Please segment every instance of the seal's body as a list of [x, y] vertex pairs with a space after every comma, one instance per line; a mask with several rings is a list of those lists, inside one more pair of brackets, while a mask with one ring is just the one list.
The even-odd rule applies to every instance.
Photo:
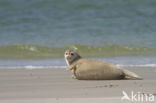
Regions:
[[68, 67], [73, 73], [75, 75], [72, 77], [80, 80], [111, 80], [128, 79], [142, 79], [139, 76], [134, 73], [127, 70], [122, 69], [119, 67], [115, 65], [109, 63], [98, 61], [86, 59], [83, 58], [78, 54], [74, 51], [72, 50], [67, 50], [65, 53], [65, 59], [67, 63]]
[[101, 80], [106, 79], [104, 80], [117, 79], [122, 79], [124, 78], [124, 74], [122, 70], [116, 67], [115, 65], [103, 62], [90, 60], [84, 59], [79, 59], [76, 64], [75, 67], [75, 73], [74, 73], [77, 79], [83, 79], [88, 80], [86, 79], [91, 80], [89, 79], [94, 80]]

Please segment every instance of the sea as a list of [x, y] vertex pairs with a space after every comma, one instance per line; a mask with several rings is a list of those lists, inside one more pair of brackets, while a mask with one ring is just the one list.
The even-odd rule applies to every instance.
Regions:
[[83, 57], [96, 60], [108, 62], [121, 66], [142, 67], [156, 67], [156, 0], [0, 0], [0, 69], [19, 69], [23, 68], [28, 69], [61, 68], [65, 68], [66, 64], [64, 58], [64, 53], [66, 49], [73, 49], [79, 53]]

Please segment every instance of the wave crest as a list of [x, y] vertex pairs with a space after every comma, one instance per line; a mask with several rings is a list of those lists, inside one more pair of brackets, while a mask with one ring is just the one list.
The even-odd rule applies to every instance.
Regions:
[[81, 54], [82, 56], [87, 57], [97, 57], [114, 56], [135, 56], [135, 55], [139, 56], [152, 55], [156, 55], [156, 48], [139, 47], [135, 46], [125, 46], [113, 45], [95, 46], [81, 45], [75, 44], [77, 45], [71, 45], [59, 48], [52, 48], [43, 46], [35, 45], [28, 45], [16, 44], [14, 45], [0, 46], [0, 58], [11, 59], [9, 58], [18, 59], [31, 59], [48, 58], [55, 58], [63, 57], [64, 51], [67, 49], [76, 48], [77, 52]]

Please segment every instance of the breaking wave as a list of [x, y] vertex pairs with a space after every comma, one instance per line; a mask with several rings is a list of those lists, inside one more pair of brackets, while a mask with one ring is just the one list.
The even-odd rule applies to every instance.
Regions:
[[141, 56], [152, 55], [156, 55], [156, 48], [139, 47], [135, 46], [129, 46], [111, 45], [97, 46], [79, 45], [74, 45], [66, 46], [58, 48], [48, 47], [36, 45], [28, 45], [16, 44], [14, 45], [10, 45], [0, 46], [0, 58], [3, 59], [34, 59], [51, 58], [56, 58], [63, 57], [64, 51], [67, 49], [74, 49], [82, 55], [82, 56], [87, 57], [102, 57], [111, 56], [109, 57], [118, 56], [136, 56], [134, 55]]

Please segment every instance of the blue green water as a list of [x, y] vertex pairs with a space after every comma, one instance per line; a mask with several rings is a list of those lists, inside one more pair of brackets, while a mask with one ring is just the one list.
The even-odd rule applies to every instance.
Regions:
[[156, 1], [154, 0], [92, 0], [0, 0], [0, 59], [27, 59], [58, 58], [63, 58], [63, 54], [65, 49], [72, 48], [77, 48], [80, 54], [87, 57], [104, 57], [133, 56], [156, 56]]

